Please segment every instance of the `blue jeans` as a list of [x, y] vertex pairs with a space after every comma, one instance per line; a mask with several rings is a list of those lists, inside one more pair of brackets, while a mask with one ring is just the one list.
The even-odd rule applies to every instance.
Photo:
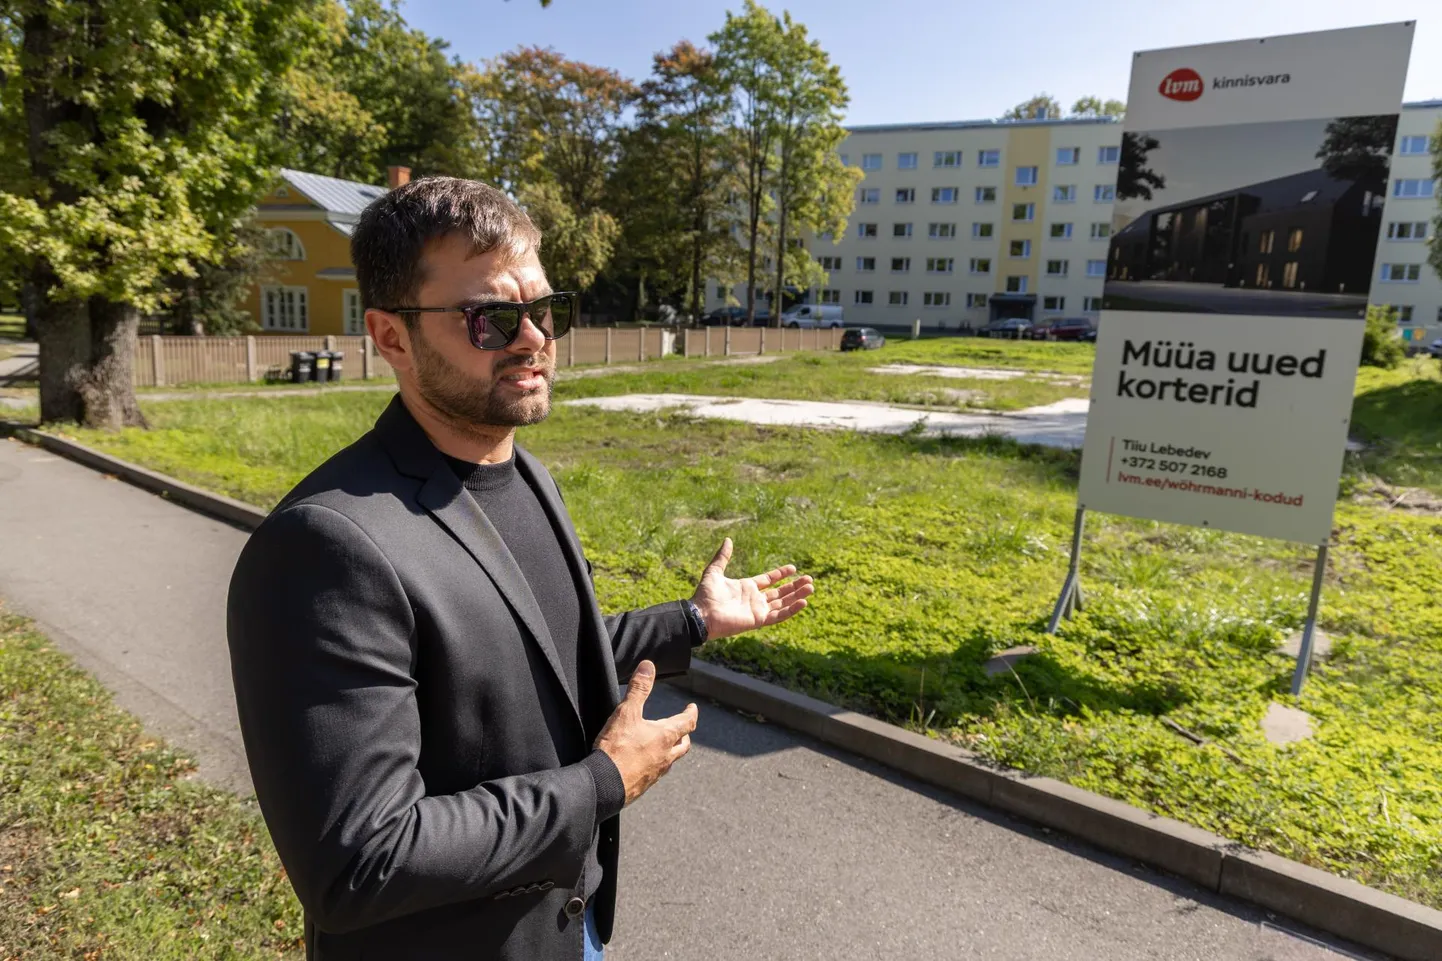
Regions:
[[603, 961], [604, 957], [603, 947], [596, 926], [594, 916], [594, 907], [588, 904], [585, 912], [584, 951], [583, 961]]

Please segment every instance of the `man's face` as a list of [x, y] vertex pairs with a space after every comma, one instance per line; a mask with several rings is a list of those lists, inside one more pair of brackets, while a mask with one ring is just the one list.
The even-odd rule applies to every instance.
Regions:
[[[459, 313], [418, 314], [419, 322], [411, 332], [417, 392], [439, 412], [464, 427], [514, 427], [538, 423], [548, 415], [555, 370], [555, 341], [547, 341], [528, 316], [512, 344], [500, 350], [479, 350], [469, 342], [465, 318]], [[527, 303], [552, 292], [535, 249], [519, 257], [501, 249], [473, 257], [465, 240], [453, 235], [430, 245], [423, 256], [424, 278], [415, 306], [460, 306], [488, 302]]]

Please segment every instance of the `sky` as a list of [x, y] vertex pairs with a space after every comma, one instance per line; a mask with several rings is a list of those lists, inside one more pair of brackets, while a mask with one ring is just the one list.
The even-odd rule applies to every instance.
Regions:
[[[1404, 100], [1442, 99], [1442, 5], [1433, 0], [1211, 0], [1180, 3], [1151, 0], [1035, 0], [1024, 4], [971, 0], [774, 0], [766, 4], [774, 13], [788, 10], [817, 38], [840, 67], [852, 95], [847, 124], [953, 121], [993, 118], [1036, 93], [1046, 91], [1067, 107], [1084, 94], [1125, 100], [1133, 51], [1414, 19], [1418, 20]], [[410, 24], [450, 43], [450, 53], [476, 64], [521, 45], [550, 47], [570, 58], [609, 67], [635, 80], [648, 75], [653, 54], [687, 38], [699, 44], [724, 23], [726, 10], [740, 11], [743, 0], [555, 0], [544, 10], [537, 0], [405, 0], [402, 10]]]

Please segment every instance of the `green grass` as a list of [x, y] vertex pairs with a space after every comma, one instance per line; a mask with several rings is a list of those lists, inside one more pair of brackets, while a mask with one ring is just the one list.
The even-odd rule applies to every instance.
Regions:
[[37, 961], [112, 959], [116, 961], [173, 961], [302, 958], [300, 910], [256, 810], [234, 796], [187, 779], [192, 762], [144, 735], [136, 719], [116, 708], [102, 686], [48, 644], [27, 621], [0, 611], [0, 824], [0, 955]]
[[25, 322], [24, 316], [0, 312], [0, 341], [14, 340], [24, 340]]
[[1374, 475], [1393, 485], [1424, 488], [1436, 496], [1442, 497], [1442, 362], [1430, 357], [1414, 357], [1395, 370], [1362, 367], [1359, 372], [1352, 427], [1353, 434], [1368, 444], [1368, 450], [1358, 455], [1349, 455], [1349, 465], [1353, 471]]

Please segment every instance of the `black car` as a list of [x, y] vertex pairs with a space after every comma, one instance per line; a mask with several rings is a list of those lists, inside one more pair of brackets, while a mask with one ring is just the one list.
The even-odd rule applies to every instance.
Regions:
[[849, 328], [844, 331], [840, 345], [840, 351], [867, 349], [876, 349], [885, 345], [885, 338], [880, 332], [873, 328]]
[[1082, 333], [1078, 340], [1085, 343], [1095, 343], [1097, 339], [1097, 329], [1093, 326], [1091, 329]]
[[1010, 339], [1022, 339], [1032, 327], [1032, 322], [1024, 318], [1014, 317], [993, 322], [982, 328], [980, 334], [985, 337], [996, 337]]
[[[742, 306], [727, 306], [711, 311], [702, 318], [702, 326], [732, 326], [737, 327], [746, 326], [746, 308]], [[757, 306], [755, 316], [756, 326], [768, 326], [770, 321], [770, 313], [768, 308]]]

